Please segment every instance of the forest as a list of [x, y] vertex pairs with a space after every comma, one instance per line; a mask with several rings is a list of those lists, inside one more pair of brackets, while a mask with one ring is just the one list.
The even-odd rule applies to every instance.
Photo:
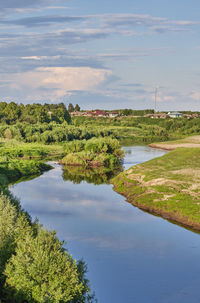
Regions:
[[66, 121], [68, 124], [71, 121], [70, 116], [64, 104], [63, 103], [55, 104], [43, 104], [45, 105], [37, 104], [26, 104], [28, 105], [21, 104], [17, 104], [14, 102], [7, 103], [5, 102], [0, 102], [0, 123], [11, 125], [20, 122], [31, 124], [42, 123], [48, 123], [54, 121], [57, 123], [62, 123]]

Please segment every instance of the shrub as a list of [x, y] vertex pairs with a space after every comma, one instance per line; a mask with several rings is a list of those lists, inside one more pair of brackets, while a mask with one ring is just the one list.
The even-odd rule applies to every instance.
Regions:
[[33, 231], [28, 228], [25, 235], [18, 240], [15, 254], [10, 259], [5, 269], [6, 281], [7, 287], [15, 289], [12, 295], [18, 302], [24, 302], [25, 299], [29, 302], [50, 302], [54, 303], [65, 302], [71, 302], [74, 296], [81, 295], [83, 285], [79, 283], [79, 279], [76, 264], [70, 255], [63, 249], [62, 244], [56, 237], [54, 232], [50, 232], [40, 228], [39, 229], [36, 236], [34, 235]]

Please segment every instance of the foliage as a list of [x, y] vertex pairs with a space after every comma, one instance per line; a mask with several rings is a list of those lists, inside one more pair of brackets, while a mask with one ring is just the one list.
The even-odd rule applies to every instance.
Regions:
[[78, 141], [74, 141], [67, 144], [65, 150], [67, 154], [61, 161], [62, 164], [71, 165], [80, 165], [85, 167], [92, 166], [98, 166], [113, 167], [119, 166], [120, 160], [123, 156], [124, 152], [120, 148], [119, 142], [115, 139], [110, 138], [106, 137], [104, 138], [93, 138], [89, 140]]
[[55, 122], [31, 124], [19, 123], [12, 125], [0, 124], [0, 138], [6, 138], [5, 131], [12, 133], [8, 136], [16, 140], [29, 143], [34, 142], [46, 144], [52, 144], [84, 139], [88, 140], [94, 137], [105, 137], [109, 136], [120, 140], [121, 142], [128, 141], [132, 144], [139, 143], [145, 143], [145, 144], [157, 141], [173, 140], [178, 138], [182, 138], [190, 134], [199, 134], [200, 130], [200, 120], [199, 118], [188, 120], [184, 118], [176, 119], [153, 119], [144, 117], [134, 118], [131, 117], [109, 118], [77, 117], [72, 117], [72, 125], [68, 125], [66, 122], [59, 124]]
[[68, 302], [79, 303], [94, 302], [94, 295], [90, 294], [89, 281], [85, 278], [86, 270], [86, 264], [82, 261], [76, 262], [63, 247], [63, 242], [60, 242], [56, 236], [55, 232], [51, 232], [42, 228], [37, 222], [32, 222], [30, 216], [21, 209], [20, 204], [6, 189], [0, 196], [0, 301], [8, 303], [24, 302], [37, 303]]
[[26, 104], [28, 105], [21, 104], [17, 104], [13, 102], [8, 103], [4, 102], [0, 102], [0, 123], [8, 124], [15, 124], [18, 122], [23, 122], [31, 124], [40, 123], [49, 123], [50, 121], [54, 121], [57, 123], [62, 123], [65, 121], [68, 123], [72, 122], [70, 116], [64, 104], [63, 103], [57, 104], [43, 104], [45, 105], [37, 104]]
[[[16, 181], [22, 177], [27, 176], [39, 175], [43, 172], [52, 168], [51, 166], [42, 162], [36, 162], [32, 160], [14, 160], [16, 159], [5, 162], [1, 162], [0, 165], [0, 175], [3, 180], [3, 176], [5, 176], [9, 183], [12, 182]], [[0, 183], [0, 186], [4, 185]]]
[[5, 195], [1, 194], [0, 197], [0, 288], [1, 290], [5, 281], [5, 278], [3, 274], [5, 267], [6, 264], [9, 259], [14, 252], [15, 246], [14, 242], [15, 230], [17, 218], [17, 210], [20, 207], [18, 206], [16, 210], [16, 207], [10, 203], [10, 198]]
[[0, 147], [0, 161], [5, 160], [16, 159], [41, 159], [51, 157], [62, 156], [63, 152], [63, 147], [60, 145], [47, 145], [35, 143], [28, 143], [18, 142], [14, 140], [8, 140], [10, 141], [4, 140], [6, 141], [2, 141], [2, 143]]
[[75, 106], [75, 108], [72, 103], [69, 103], [68, 108], [68, 110], [69, 112], [80, 111], [80, 107], [77, 103]]
[[76, 111], [80, 111], [80, 106], [77, 104], [76, 103], [74, 110]]
[[31, 302], [53, 302], [57, 303], [62, 302], [69, 302], [77, 295], [81, 295], [83, 286], [79, 282], [76, 264], [70, 255], [63, 249], [62, 244], [56, 237], [54, 232], [47, 231], [42, 228], [39, 228], [36, 235], [28, 225], [24, 227], [24, 222], [19, 221], [19, 228], [27, 229], [23, 237], [20, 236], [17, 242], [17, 247], [14, 254], [10, 259], [5, 269], [6, 281], [6, 285], [10, 288], [15, 289], [12, 296], [19, 302], [24, 302], [24, 300]]
[[71, 112], [75, 111], [74, 110], [74, 107], [72, 103], [69, 103], [68, 107], [68, 111]]
[[75, 126], [71, 125], [67, 125], [66, 123], [58, 124], [52, 122], [48, 124], [46, 123], [40, 124], [28, 125], [23, 123], [19, 123], [15, 125], [0, 125], [0, 137], [5, 139], [5, 130], [8, 129], [11, 131], [13, 139], [29, 143], [34, 142], [46, 144], [59, 143], [64, 142], [68, 142], [74, 140], [81, 140], [85, 139], [87, 140], [93, 137], [100, 137], [98, 136], [105, 137], [105, 136], [118, 137], [114, 130], [105, 128], [80, 126], [80, 127]]
[[110, 183], [110, 179], [117, 175], [121, 170], [122, 172], [122, 166], [117, 167], [116, 169], [103, 167], [97, 167], [93, 168], [91, 167], [85, 168], [78, 166], [65, 166], [63, 170], [63, 179], [72, 181], [75, 184], [79, 184], [83, 181], [85, 181], [88, 183], [92, 183], [96, 185], [103, 184], [108, 184]]

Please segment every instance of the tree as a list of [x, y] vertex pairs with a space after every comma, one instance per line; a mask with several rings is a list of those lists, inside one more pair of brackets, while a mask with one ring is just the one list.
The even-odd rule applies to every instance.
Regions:
[[5, 281], [5, 277], [3, 274], [6, 263], [11, 256], [14, 252], [15, 245], [14, 244], [14, 239], [16, 224], [17, 217], [17, 213], [15, 208], [12, 204], [9, 198], [2, 194], [0, 196], [0, 300], [2, 295], [1, 292], [2, 288]]
[[68, 111], [71, 112], [75, 111], [74, 110], [74, 107], [72, 103], [69, 103], [68, 107]]
[[[57, 239], [54, 232], [47, 231], [42, 228], [39, 228], [35, 236], [34, 232], [30, 229], [26, 225], [24, 229], [20, 228], [20, 237], [17, 241], [17, 246], [15, 254], [10, 259], [6, 267], [5, 274], [7, 277], [6, 282], [8, 289], [14, 289], [14, 292], [11, 298], [17, 300], [14, 302], [26, 302], [24, 301], [43, 303], [45, 302], [50, 303], [71, 302], [74, 297], [81, 296], [84, 287], [82, 283], [79, 282], [79, 275], [77, 271], [77, 267], [75, 262], [72, 258], [62, 246], [62, 242]], [[24, 221], [20, 223], [23, 228]]]
[[80, 111], [80, 107], [77, 103], [74, 109], [76, 111]]

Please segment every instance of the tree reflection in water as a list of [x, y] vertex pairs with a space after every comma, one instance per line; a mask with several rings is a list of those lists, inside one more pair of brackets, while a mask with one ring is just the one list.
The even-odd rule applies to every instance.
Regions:
[[113, 169], [102, 167], [89, 168], [85, 168], [81, 166], [64, 166], [63, 169], [63, 179], [67, 181], [71, 181], [75, 184], [79, 184], [83, 181], [85, 181], [88, 183], [92, 183], [96, 185], [103, 184], [109, 184], [110, 179], [114, 177], [118, 174], [123, 170], [122, 166], [116, 167], [118, 168]]

